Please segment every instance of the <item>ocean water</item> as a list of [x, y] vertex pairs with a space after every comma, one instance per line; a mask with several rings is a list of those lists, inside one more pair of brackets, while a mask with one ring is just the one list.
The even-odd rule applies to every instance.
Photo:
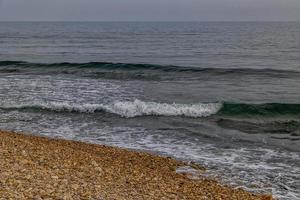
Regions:
[[300, 23], [250, 23], [159, 22], [121, 22], [92, 22], [0, 22], [0, 129], [10, 130], [53, 137], [84, 141], [146, 151], [190, 161], [194, 161], [208, 168], [206, 176], [212, 176], [225, 183], [251, 191], [269, 193], [280, 199], [300, 199]]

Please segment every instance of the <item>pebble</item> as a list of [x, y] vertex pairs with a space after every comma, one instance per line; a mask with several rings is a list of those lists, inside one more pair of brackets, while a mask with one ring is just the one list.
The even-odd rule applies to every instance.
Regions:
[[46, 138], [10, 132], [0, 131], [0, 199], [85, 199], [157, 199], [181, 199], [198, 200], [202, 199], [243, 200], [272, 200], [272, 196], [255, 194], [239, 189], [234, 189], [228, 186], [222, 185], [214, 180], [204, 177], [198, 180], [191, 179], [186, 175], [181, 173], [177, 173], [176, 169], [185, 166], [190, 166], [195, 170], [199, 170], [199, 174], [206, 169], [193, 163], [185, 163], [169, 158], [162, 157], [140, 152], [131, 151], [113, 147], [89, 144], [78, 142]]

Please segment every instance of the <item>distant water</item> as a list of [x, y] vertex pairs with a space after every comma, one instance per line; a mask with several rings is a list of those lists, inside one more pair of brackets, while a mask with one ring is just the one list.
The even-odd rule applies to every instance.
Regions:
[[300, 199], [300, 23], [172, 23], [118, 23], [114, 22], [92, 23], [37, 23], [0, 22], [0, 128], [9, 130], [117, 146], [133, 149], [145, 150], [186, 160], [193, 160], [209, 168], [207, 175], [218, 176], [223, 182], [258, 192], [271, 192], [280, 199]]

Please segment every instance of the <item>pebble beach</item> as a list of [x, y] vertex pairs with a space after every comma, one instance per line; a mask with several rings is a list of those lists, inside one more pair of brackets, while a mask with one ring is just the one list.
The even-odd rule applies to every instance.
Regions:
[[[188, 174], [175, 172], [177, 168], [188, 164], [171, 158], [163, 157], [143, 152], [137, 152], [118, 148], [57, 139], [52, 139], [30, 135], [26, 135], [12, 132], [0, 131], [0, 199], [118, 199], [213, 199], [268, 200], [273, 198], [269, 195], [260, 195], [250, 193], [241, 189], [235, 189], [218, 183], [217, 181], [206, 178], [198, 179], [191, 179]], [[206, 170], [199, 166], [191, 166], [200, 171]]]

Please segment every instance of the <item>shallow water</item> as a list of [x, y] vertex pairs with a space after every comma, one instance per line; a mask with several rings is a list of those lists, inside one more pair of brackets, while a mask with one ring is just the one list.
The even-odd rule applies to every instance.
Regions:
[[300, 23], [295, 23], [0, 23], [0, 128], [43, 135], [149, 151], [186, 160], [193, 160], [207, 167], [209, 176], [217, 176], [221, 181], [253, 191], [262, 192], [271, 192], [280, 199], [300, 199], [300, 193], [300, 44]]

